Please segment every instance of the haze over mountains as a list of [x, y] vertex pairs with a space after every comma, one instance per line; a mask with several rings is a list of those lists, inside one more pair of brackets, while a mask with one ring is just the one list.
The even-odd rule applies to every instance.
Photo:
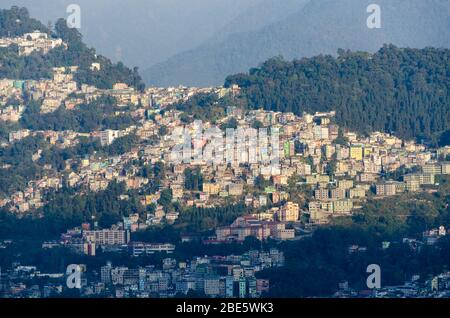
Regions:
[[38, 0], [0, 0], [0, 8], [8, 9], [14, 5], [27, 8], [31, 16], [37, 18], [45, 24], [49, 21], [55, 22], [58, 18], [64, 18], [68, 16], [66, 9], [69, 4], [75, 3], [81, 6], [81, 32], [84, 37], [84, 41], [90, 46], [95, 47], [98, 52], [116, 61], [120, 60], [130, 67], [137, 66], [142, 70], [150, 67], [154, 64], [165, 60], [175, 54], [197, 47], [218, 32], [245, 10], [263, 0], [126, 0]]
[[[380, 0], [375, 2], [381, 6], [382, 29], [368, 29], [366, 22], [369, 15], [366, 11], [368, 5], [374, 2], [367, 0], [323, 0], [305, 1], [297, 0], [300, 9], [279, 21], [248, 32], [239, 32], [229, 35], [220, 41], [213, 40], [194, 49], [177, 55], [145, 71], [143, 75], [149, 84], [158, 85], [174, 85], [180, 83], [188, 85], [201, 85], [221, 84], [225, 75], [245, 71], [270, 57], [281, 55], [288, 59], [313, 56], [319, 54], [335, 54], [339, 48], [375, 52], [385, 43], [391, 43], [403, 47], [423, 48], [427, 46], [450, 47], [450, 2], [446, 0]], [[239, 19], [246, 21], [246, 16], [242, 15]], [[264, 10], [266, 6], [260, 6], [259, 10]], [[278, 1], [281, 6], [284, 1]], [[275, 7], [277, 2], [273, 0]]]
[[[159, 86], [179, 85], [204, 86], [223, 84], [225, 77], [232, 74], [246, 71], [271, 57], [281, 55], [288, 59], [314, 56], [318, 54], [335, 54], [339, 48], [375, 52], [386, 42], [402, 47], [422, 48], [427, 46], [450, 47], [450, 0], [252, 0], [147, 0], [129, 0], [125, 2], [118, 0], [77, 0], [82, 9], [82, 33], [87, 44], [96, 48], [98, 52], [130, 66], [138, 65], [147, 84]], [[65, 9], [72, 0], [2, 0], [1, 7], [16, 5], [29, 7], [31, 15], [43, 21], [54, 21], [58, 18], [67, 16]], [[366, 11], [367, 6], [373, 2], [381, 6], [382, 29], [369, 29], [365, 23], [369, 15]]]

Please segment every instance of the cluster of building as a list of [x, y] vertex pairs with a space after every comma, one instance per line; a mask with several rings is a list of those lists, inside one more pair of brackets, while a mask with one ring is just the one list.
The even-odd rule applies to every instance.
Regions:
[[228, 90], [223, 88], [211, 88], [213, 87], [202, 88], [179, 86], [177, 87], [171, 87], [163, 88], [151, 87], [147, 88], [146, 93], [149, 97], [149, 106], [152, 108], [156, 108], [163, 109], [171, 105], [182, 102], [186, 102], [188, 99], [197, 94], [203, 94], [216, 93], [219, 97], [227, 94]]
[[238, 217], [230, 226], [224, 227], [220, 227], [216, 229], [216, 241], [220, 242], [239, 241], [243, 241], [248, 237], [254, 237], [260, 240], [265, 240], [269, 238], [280, 240], [295, 239], [295, 229], [286, 227], [289, 222], [297, 222], [299, 219], [299, 208], [297, 203], [288, 202], [269, 216], [260, 214]]
[[139, 216], [136, 213], [128, 217], [124, 217], [123, 221], [119, 222], [108, 229], [102, 229], [96, 226], [92, 229], [90, 223], [84, 223], [81, 227], [77, 227], [68, 230], [62, 234], [59, 241], [47, 241], [42, 243], [42, 248], [47, 249], [63, 247], [69, 249], [78, 254], [83, 254], [91, 256], [95, 256], [98, 249], [100, 249], [104, 252], [123, 252], [128, 253], [132, 256], [137, 257], [142, 255], [146, 255], [163, 252], [170, 254], [175, 251], [176, 245], [169, 243], [147, 243], [135, 241], [131, 241], [131, 233], [143, 229], [138, 223]]
[[5, 79], [0, 79], [0, 120], [4, 121], [17, 122], [20, 118], [24, 110], [23, 101], [23, 82]]
[[[124, 83], [115, 83], [111, 89], [100, 89], [94, 86], [85, 84], [78, 85], [74, 78], [79, 66], [53, 68], [53, 79], [27, 80], [0, 79], [0, 120], [4, 121], [15, 122], [19, 121], [25, 109], [23, 98], [25, 94], [30, 98], [41, 103], [41, 113], [50, 113], [61, 107], [71, 110], [81, 104], [89, 103], [102, 96], [111, 96], [115, 98], [119, 107], [133, 106], [140, 108], [130, 113], [135, 116], [144, 118], [146, 115], [153, 114], [156, 110], [163, 109], [172, 104], [185, 101], [195, 94], [202, 93], [209, 93], [224, 94], [231, 90], [222, 88], [190, 88], [186, 87], [148, 88], [142, 92]], [[91, 68], [93, 72], [100, 71], [103, 66], [99, 63], [92, 63]], [[0, 38], [0, 48], [3, 43], [10, 43], [10, 39]], [[40, 46], [35, 46], [33, 50], [39, 50]]]
[[[23, 97], [27, 94], [31, 100], [41, 101], [40, 113], [48, 113], [54, 111], [64, 104], [69, 109], [73, 108], [76, 104], [80, 104], [83, 100], [68, 97], [78, 91], [77, 84], [74, 79], [74, 75], [78, 68], [74, 66], [69, 68], [62, 67], [53, 69], [53, 79], [29, 80], [18, 80], [4, 79], [0, 80], [0, 119], [4, 121], [15, 122], [19, 121], [25, 109]], [[13, 101], [13, 105], [9, 104]]]
[[450, 272], [444, 272], [428, 280], [424, 283], [420, 281], [420, 276], [416, 275], [402, 284], [393, 286], [383, 286], [378, 289], [370, 290], [366, 289], [362, 290], [356, 290], [349, 287], [347, 282], [343, 282], [339, 284], [339, 290], [332, 296], [338, 298], [446, 298], [450, 297]]
[[[450, 272], [444, 272], [437, 275], [431, 275], [422, 280], [420, 274], [415, 274], [405, 280], [404, 284], [394, 285], [387, 285], [383, 284], [383, 273], [381, 276], [381, 284], [380, 288], [358, 290], [350, 287], [348, 281], [342, 281], [338, 286], [338, 290], [332, 297], [345, 298], [448, 298], [450, 295]], [[422, 239], [403, 238], [401, 242], [382, 242], [382, 250], [390, 249], [393, 244], [405, 244], [410, 248], [412, 252], [417, 253], [425, 246], [435, 246], [438, 240], [446, 236], [450, 233], [444, 226], [442, 226], [424, 232]], [[367, 249], [365, 246], [351, 245], [348, 249], [349, 254], [362, 253], [366, 253]]]
[[[202, 159], [187, 163], [173, 164], [173, 170], [168, 172], [167, 184], [171, 189], [175, 198], [187, 205], [202, 207], [218, 206], [230, 198], [238, 198], [257, 209], [267, 208], [266, 216], [274, 215], [273, 206], [279, 209], [284, 202], [293, 200], [287, 193], [290, 186], [289, 181], [297, 178], [297, 185], [304, 185], [311, 191], [304, 208], [304, 202], [297, 202], [301, 209], [299, 216], [306, 213], [312, 222], [319, 223], [327, 222], [330, 216], [349, 215], [355, 209], [359, 208], [366, 198], [373, 195], [382, 196], [391, 195], [395, 186], [395, 194], [407, 191], [418, 191], [424, 186], [435, 184], [435, 175], [440, 174], [448, 174], [448, 162], [435, 162], [439, 155], [424, 146], [411, 141], [404, 141], [387, 133], [374, 132], [367, 137], [363, 137], [351, 132], [341, 130], [333, 121], [334, 112], [327, 113], [305, 114], [300, 117], [290, 113], [278, 113], [259, 110], [244, 114], [240, 112], [228, 112], [228, 117], [221, 121], [226, 122], [231, 117], [237, 118], [237, 129], [250, 127], [257, 121], [265, 127], [280, 128], [280, 161], [278, 167], [267, 167], [261, 163], [239, 164], [224, 162], [222, 164]], [[197, 168], [201, 171], [203, 179], [202, 189], [188, 191], [184, 188], [183, 170]], [[386, 175], [402, 167], [407, 169], [418, 168], [421, 172], [404, 175], [402, 182], [386, 179]], [[258, 177], [262, 177], [269, 185], [265, 190], [255, 194], [255, 183]], [[184, 125], [186, 131], [194, 134], [196, 130], [195, 123]], [[168, 126], [173, 129], [179, 128], [175, 122]], [[249, 157], [250, 153], [245, 150], [241, 156]], [[164, 154], [164, 147], [159, 149]], [[204, 124], [205, 129], [211, 127]]]
[[37, 30], [36, 31], [24, 34], [23, 36], [11, 38], [0, 38], [0, 47], [6, 48], [13, 45], [17, 45], [18, 49], [19, 56], [27, 56], [31, 54], [36, 52], [42, 54], [47, 54], [51, 50], [58, 47], [62, 46], [66, 46], [62, 39], [55, 38], [50, 38], [47, 33], [41, 32]]
[[[89, 271], [86, 265], [78, 265], [81, 270], [79, 291], [82, 297], [98, 296], [123, 298], [134, 297], [171, 297], [193, 293], [210, 297], [245, 298], [256, 298], [269, 291], [270, 283], [268, 279], [258, 278], [254, 275], [262, 270], [284, 266], [284, 254], [275, 248], [267, 252], [253, 250], [241, 255], [196, 257], [188, 261], [178, 261], [172, 258], [164, 258], [161, 266], [150, 266], [131, 268], [124, 266], [114, 266], [110, 263]], [[23, 266], [15, 263], [12, 268], [4, 273], [0, 273], [0, 296], [5, 297], [54, 297], [61, 293], [68, 288], [65, 281], [67, 277], [65, 273], [42, 273], [34, 266]], [[37, 282], [38, 278], [48, 278], [44, 284]]]
[[[267, 127], [278, 127], [280, 132], [279, 148], [280, 159], [278, 167], [268, 167], [261, 163], [241, 164], [217, 163], [201, 160], [185, 163], [172, 163], [172, 150], [178, 143], [169, 134], [182, 126], [188, 131], [195, 132], [195, 123], [187, 124], [180, 119], [181, 111], [169, 110], [162, 115], [157, 112], [151, 120], [142, 115], [140, 123], [120, 131], [108, 130], [81, 134], [73, 132], [32, 132], [25, 129], [10, 133], [10, 143], [30, 135], [42, 134], [51, 142], [62, 147], [75, 146], [80, 135], [99, 139], [104, 146], [110, 145], [117, 138], [133, 133], [142, 141], [141, 145], [122, 155], [106, 158], [94, 155], [75, 159], [80, 163], [78, 171], [69, 171], [74, 159], [67, 160], [68, 171], [59, 174], [50, 167], [48, 174], [40, 180], [31, 181], [28, 188], [0, 201], [0, 205], [10, 205], [13, 211], [25, 212], [46, 203], [38, 200], [44, 190], [65, 185], [96, 191], [105, 189], [112, 180], [123, 182], [131, 189], [138, 189], [149, 183], [149, 179], [138, 175], [140, 167], [131, 163], [150, 164], [164, 162], [166, 167], [160, 189], [154, 194], [144, 195], [141, 200], [142, 205], [156, 204], [162, 191], [170, 188], [174, 200], [185, 206], [206, 207], [216, 207], [232, 203], [242, 202], [258, 211], [258, 223], [261, 228], [272, 227], [272, 222], [279, 227], [277, 231], [273, 228], [270, 235], [266, 229], [255, 237], [291, 238], [293, 230], [282, 227], [285, 222], [298, 222], [304, 214], [312, 223], [327, 223], [330, 217], [350, 214], [363, 203], [366, 198], [373, 195], [381, 197], [398, 194], [407, 191], [419, 191], [423, 186], [434, 185], [436, 175], [449, 173], [450, 162], [440, 161], [441, 156], [422, 145], [411, 142], [406, 142], [388, 134], [376, 132], [366, 137], [361, 137], [351, 132], [343, 131], [332, 121], [334, 113], [305, 114], [300, 117], [290, 113], [278, 113], [259, 110], [244, 114], [236, 110], [228, 112], [224, 122], [232, 117], [237, 119], [238, 128], [248, 128], [256, 121]], [[156, 212], [148, 216], [147, 225], [158, 224], [164, 221], [173, 222], [179, 217], [174, 211], [164, 211], [161, 206], [157, 206]], [[184, 173], [186, 169], [201, 170], [203, 184], [197, 189], [186, 189]], [[384, 177], [385, 173], [393, 172], [402, 167], [418, 168], [420, 172], [403, 175], [403, 181], [389, 180]], [[292, 180], [296, 180], [294, 186], [305, 186], [309, 191], [305, 198], [292, 197]], [[257, 178], [263, 179], [268, 185], [262, 191], [256, 187]], [[284, 215], [285, 207], [294, 207], [296, 212]], [[164, 136], [159, 133], [162, 126], [168, 131]], [[228, 236], [235, 236], [238, 229], [233, 229]], [[205, 129], [212, 126], [206, 122]]]
[[[49, 144], [61, 148], [70, 148], [77, 145], [80, 137], [98, 140], [106, 148], [119, 138], [135, 133], [140, 142], [124, 154], [106, 157], [95, 154], [66, 160], [66, 169], [60, 171], [46, 164], [41, 179], [29, 181], [26, 188], [7, 197], [0, 197], [0, 207], [7, 206], [11, 212], [23, 214], [45, 206], [45, 193], [66, 186], [80, 189], [83, 193], [105, 190], [112, 181], [124, 182], [127, 189], [141, 190], [155, 180], [141, 174], [143, 166], [163, 163], [164, 168], [158, 189], [140, 196], [142, 206], [155, 205], [153, 212], [143, 215], [131, 215], [108, 230], [85, 224], [64, 233], [59, 241], [42, 243], [42, 249], [65, 247], [78, 253], [94, 256], [99, 248], [105, 251], [126, 251], [134, 257], [156, 253], [174, 253], [176, 246], [168, 243], [131, 242], [130, 233], [156, 225], [176, 222], [180, 214], [158, 204], [163, 191], [170, 190], [172, 200], [184, 207], [211, 208], [243, 203], [253, 212], [236, 218], [231, 224], [213, 229], [216, 235], [205, 240], [206, 245], [244, 241], [248, 238], [283, 240], [296, 239], [297, 229], [306, 223], [320, 224], [329, 222], [331, 217], [349, 215], [361, 206], [368, 197], [382, 198], [408, 192], [415, 192], [435, 186], [438, 176], [450, 174], [450, 163], [444, 160], [450, 153], [450, 146], [434, 151], [412, 141], [405, 141], [387, 133], [375, 132], [365, 137], [341, 128], [334, 121], [335, 112], [298, 115], [260, 110], [244, 111], [236, 107], [229, 107], [224, 117], [217, 120], [217, 125], [226, 125], [233, 119], [237, 130], [260, 127], [279, 132], [278, 139], [266, 154], [266, 145], [256, 144], [254, 149], [232, 145], [233, 159], [218, 162], [202, 156], [179, 162], [173, 160], [173, 150], [182, 142], [170, 135], [179, 130], [187, 131], [193, 139], [198, 132], [198, 123], [191, 116], [168, 106], [185, 101], [197, 94], [216, 94], [218, 98], [239, 93], [239, 87], [224, 88], [150, 87], [141, 92], [123, 83], [117, 83], [110, 89], [102, 89], [86, 84], [78, 85], [75, 79], [78, 66], [53, 68], [53, 79], [23, 80], [0, 79], [0, 121], [18, 122], [26, 109], [25, 97], [41, 102], [40, 113], [52, 113], [60, 107], [71, 110], [105, 96], [114, 96], [118, 107], [115, 116], [130, 113], [137, 123], [121, 130], [108, 129], [83, 133], [68, 131], [34, 131], [23, 129], [11, 132], [1, 146], [5, 147], [30, 136], [42, 135]], [[187, 262], [179, 262], [170, 258], [165, 259], [161, 268], [152, 267], [136, 268], [106, 266], [83, 274], [82, 296], [100, 295], [119, 297], [173, 296], [178, 293], [187, 294], [190, 290], [213, 297], [258, 297], [269, 289], [269, 281], [255, 278], [255, 273], [267, 268], [283, 266], [285, 256], [276, 249], [266, 253], [254, 251], [238, 256], [216, 257], [200, 257]], [[0, 275], [0, 292], [7, 296], [46, 297], [61, 293], [64, 288], [58, 280], [64, 279], [64, 273], [43, 274], [34, 267], [16, 265], [6, 274]], [[36, 31], [17, 38], [0, 38], [0, 47], [18, 46], [20, 56], [38, 52], [46, 55], [51, 49], [65, 45], [62, 40], [49, 38], [47, 34]], [[195, 187], [187, 186], [186, 174], [188, 170], [201, 172], [201, 181]], [[446, 230], [438, 229], [424, 234], [425, 244], [433, 244]], [[443, 274], [431, 282], [433, 293], [446, 286], [448, 275]], [[279, 155], [277, 165], [269, 165], [263, 160], [251, 161], [252, 154], [261, 159], [274, 153]], [[45, 286], [23, 283], [43, 276], [57, 282]], [[404, 174], [400, 180], [386, 177], [401, 168], [416, 171]], [[206, 152], [211, 143], [205, 135], [199, 142], [201, 150]], [[101, 63], [92, 63], [91, 72], [101, 71]], [[351, 246], [349, 252], [363, 252], [365, 247]], [[33, 161], [40, 160], [42, 149], [32, 156]], [[202, 133], [214, 124], [203, 123]], [[411, 245], [420, 246], [423, 242], [407, 240]], [[8, 242], [2, 242], [0, 248], [7, 247]], [[128, 200], [124, 194], [117, 200]], [[343, 288], [343, 296], [349, 289]]]

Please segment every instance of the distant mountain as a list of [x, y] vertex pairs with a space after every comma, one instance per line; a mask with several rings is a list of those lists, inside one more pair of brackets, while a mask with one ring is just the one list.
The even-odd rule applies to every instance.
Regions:
[[[374, 52], [387, 42], [403, 47], [423, 48], [427, 46], [442, 47], [450, 47], [450, 0], [379, 0], [375, 2], [381, 7], [382, 29], [368, 29], [366, 22], [368, 15], [366, 8], [375, 1], [369, 0], [322, 0], [290, 2], [292, 13], [280, 20], [255, 30], [247, 26], [245, 15], [240, 16], [245, 32], [240, 32], [238, 20], [233, 22], [236, 33], [224, 35], [219, 32], [216, 38], [196, 48], [174, 56], [162, 63], [158, 64], [143, 72], [143, 76], [148, 84], [162, 86], [183, 84], [197, 86], [214, 85], [221, 84], [226, 75], [244, 71], [271, 57], [281, 55], [288, 59], [313, 56], [319, 54], [335, 54], [339, 48]], [[278, 8], [278, 12], [286, 12]], [[281, 7], [284, 1], [279, 1]]]
[[294, 12], [296, 12], [305, 6], [310, 0], [261, 0], [243, 12], [215, 34], [209, 41], [214, 41], [219, 42], [227, 39], [228, 36], [232, 34], [256, 31], [268, 25], [284, 20]]
[[81, 9], [81, 27], [80, 31], [86, 44], [95, 47], [99, 53], [108, 56], [114, 61], [121, 61], [130, 66], [137, 66], [141, 69], [145, 69], [178, 53], [197, 47], [231, 22], [241, 13], [264, 0], [129, 0], [27, 0], [0, 0], [0, 8], [9, 8], [13, 5], [27, 7], [31, 15], [47, 24], [47, 20], [53, 22], [59, 18], [68, 16], [66, 9], [69, 4], [77, 3]]

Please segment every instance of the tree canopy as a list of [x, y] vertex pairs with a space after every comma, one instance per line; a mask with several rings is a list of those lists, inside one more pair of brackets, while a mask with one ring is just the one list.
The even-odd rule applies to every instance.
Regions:
[[251, 69], [248, 74], [239, 74], [230, 76], [226, 79], [225, 86], [237, 84], [242, 88], [247, 106], [251, 109], [263, 108], [269, 110], [295, 113], [300, 115], [304, 112], [336, 111], [336, 119], [339, 124], [358, 132], [365, 132], [377, 130], [395, 133], [399, 137], [437, 141], [439, 135], [450, 128], [450, 80], [448, 75], [450, 71], [450, 50], [433, 48], [417, 49], [398, 48], [392, 45], [386, 45], [374, 54], [340, 50], [337, 58], [325, 55], [288, 62], [279, 57], [268, 60], [258, 68]]
[[[46, 33], [55, 38], [60, 38], [67, 44], [67, 48], [61, 46], [53, 49], [45, 55], [36, 52], [26, 56], [20, 56], [16, 45], [0, 49], [0, 77], [15, 79], [32, 79], [51, 78], [52, 67], [73, 66], [78, 66], [79, 68], [75, 75], [75, 79], [79, 85], [84, 84], [93, 85], [102, 89], [110, 89], [116, 82], [123, 82], [141, 91], [146, 87], [138, 72], [138, 68], [129, 69], [121, 62], [113, 63], [107, 58], [101, 55], [97, 55], [95, 49], [89, 47], [83, 42], [81, 33], [77, 29], [68, 27], [65, 19], [59, 19], [55, 24], [53, 31], [38, 21], [30, 17], [27, 8], [13, 7], [9, 10], [0, 10], [0, 37], [16, 37], [35, 30]], [[93, 62], [101, 64], [101, 70], [90, 70]]]

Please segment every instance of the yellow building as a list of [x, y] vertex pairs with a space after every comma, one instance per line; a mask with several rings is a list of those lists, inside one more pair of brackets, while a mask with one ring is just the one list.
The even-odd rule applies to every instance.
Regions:
[[329, 183], [330, 181], [330, 177], [327, 175], [321, 175], [318, 174], [314, 175], [310, 175], [306, 176], [306, 183], [312, 185], [310, 184], [325, 183]]
[[446, 174], [444, 175], [450, 174], [450, 162], [443, 162], [441, 166], [441, 170], [442, 174]]
[[417, 191], [421, 188], [420, 187], [419, 181], [415, 180], [409, 180], [411, 181], [406, 181], [406, 189], [411, 192]]
[[353, 202], [350, 200], [341, 200], [333, 202], [333, 212], [336, 213], [350, 213], [353, 208]]
[[213, 183], [203, 183], [203, 187], [202, 188], [203, 192], [204, 192], [210, 195], [215, 195], [219, 194], [219, 193], [221, 189], [219, 184]]
[[442, 173], [441, 165], [437, 164], [427, 164], [422, 167], [424, 174], [429, 174], [438, 175]]
[[352, 198], [364, 198], [366, 196], [366, 192], [364, 188], [353, 188], [349, 190], [349, 197]]
[[337, 164], [336, 169], [336, 173], [344, 173], [348, 172], [349, 168], [347, 163], [344, 161], [338, 161]]
[[158, 194], [154, 194], [150, 195], [146, 195], [145, 198], [145, 204], [148, 205], [149, 205], [157, 201], [160, 197], [160, 195]]
[[325, 155], [327, 159], [331, 159], [335, 152], [335, 147], [331, 145], [326, 145], [325, 148]]
[[350, 158], [353, 159], [357, 160], [359, 161], [363, 159], [363, 147], [359, 145], [357, 146], [351, 146], [350, 149]]
[[89, 159], [87, 158], [85, 158], [81, 160], [82, 167], [88, 167], [90, 163]]
[[340, 188], [345, 189], [349, 189], [353, 187], [354, 183], [354, 181], [352, 180], [338, 180], [337, 187]]
[[281, 207], [278, 216], [279, 221], [291, 222], [295, 222], [298, 221], [299, 215], [299, 205], [295, 203], [291, 202], [287, 202], [286, 204]]
[[333, 211], [333, 202], [329, 201], [331, 202], [321, 202], [321, 210], [330, 212], [331, 214]]
[[381, 196], [391, 196], [396, 195], [396, 183], [394, 182], [385, 182], [376, 185], [376, 195]]
[[330, 176], [328, 175], [319, 175], [319, 182], [322, 183], [326, 183], [330, 182]]

